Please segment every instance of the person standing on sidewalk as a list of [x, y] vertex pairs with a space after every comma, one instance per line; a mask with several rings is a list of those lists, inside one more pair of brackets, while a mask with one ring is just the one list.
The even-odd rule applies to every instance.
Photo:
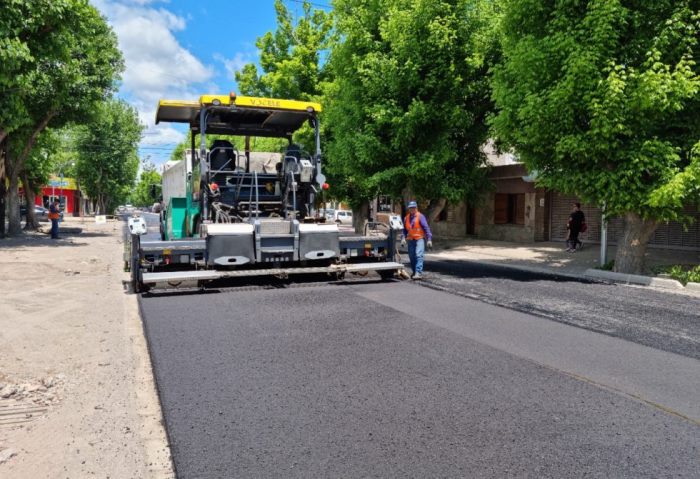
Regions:
[[60, 204], [59, 199], [55, 199], [53, 203], [49, 207], [48, 219], [51, 221], [51, 239], [58, 239], [59, 224], [60, 214]]
[[402, 247], [408, 246], [408, 250], [411, 266], [413, 272], [412, 279], [417, 280], [422, 279], [425, 247], [432, 249], [432, 233], [425, 217], [418, 211], [416, 201], [410, 201], [408, 205], [409, 213], [406, 215], [404, 223], [403, 236], [401, 243]]
[[567, 224], [568, 233], [567, 240], [567, 252], [575, 252], [582, 244], [578, 237], [582, 229], [582, 226], [585, 222], [585, 215], [581, 210], [581, 206], [578, 202], [573, 204], [573, 210], [569, 217]]

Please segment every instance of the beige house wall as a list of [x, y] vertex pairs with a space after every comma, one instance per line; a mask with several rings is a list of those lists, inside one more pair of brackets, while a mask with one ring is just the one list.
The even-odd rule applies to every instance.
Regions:
[[477, 238], [501, 241], [518, 242], [529, 242], [536, 241], [536, 236], [541, 236], [541, 232], [536, 235], [538, 222], [541, 226], [542, 221], [537, 219], [538, 211], [545, 209], [537, 207], [537, 192], [533, 193], [525, 193], [525, 217], [523, 225], [507, 224], [494, 224], [494, 199], [495, 193], [489, 193], [476, 211], [476, 234]]

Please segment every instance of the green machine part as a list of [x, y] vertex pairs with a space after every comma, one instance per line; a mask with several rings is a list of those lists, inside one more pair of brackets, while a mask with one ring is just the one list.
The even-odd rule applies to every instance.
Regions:
[[181, 239], [186, 238], [188, 233], [187, 222], [188, 211], [186, 198], [178, 197], [172, 197], [167, 209], [166, 220], [166, 240]]
[[200, 208], [198, 203], [192, 201], [189, 192], [187, 197], [172, 197], [166, 212], [165, 220], [166, 224], [164, 228], [165, 234], [165, 240], [172, 240], [190, 238], [196, 234], [197, 225], [200, 215]]

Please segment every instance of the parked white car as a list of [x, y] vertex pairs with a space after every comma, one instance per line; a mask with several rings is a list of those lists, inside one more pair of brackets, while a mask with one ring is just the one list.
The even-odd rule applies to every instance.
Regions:
[[336, 210], [334, 213], [334, 219], [335, 223], [340, 224], [352, 224], [353, 220], [352, 211], [348, 210]]

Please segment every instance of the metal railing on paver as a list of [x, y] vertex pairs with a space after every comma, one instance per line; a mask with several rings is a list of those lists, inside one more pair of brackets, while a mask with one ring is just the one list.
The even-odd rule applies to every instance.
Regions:
[[170, 272], [142, 273], [142, 282], [147, 285], [163, 283], [171, 284], [181, 281], [209, 281], [217, 279], [258, 276], [329, 273], [347, 273], [369, 271], [399, 270], [404, 268], [403, 264], [395, 262], [379, 262], [375, 263], [363, 263], [334, 265], [322, 267], [280, 268], [237, 270], [222, 271], [218, 270], [209, 270]]

